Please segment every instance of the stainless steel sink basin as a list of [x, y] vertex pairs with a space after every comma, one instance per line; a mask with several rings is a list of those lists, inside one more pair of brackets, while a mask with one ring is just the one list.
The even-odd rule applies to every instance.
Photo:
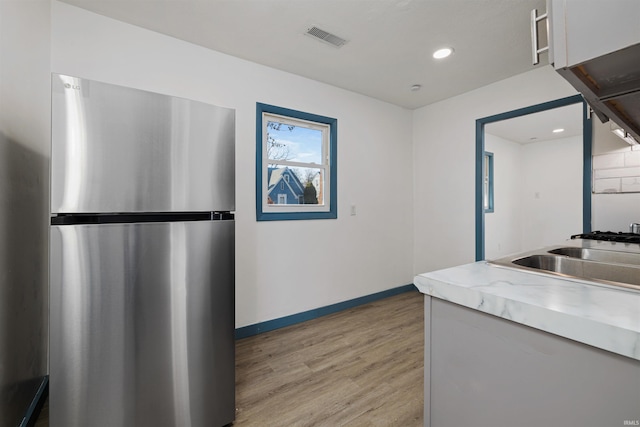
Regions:
[[573, 258], [611, 263], [636, 265], [640, 266], [640, 253], [621, 252], [615, 251], [576, 247], [562, 247], [548, 251], [552, 254], [563, 255]]
[[506, 257], [488, 262], [498, 266], [512, 268], [540, 274], [547, 274], [589, 281], [593, 283], [626, 288], [640, 291], [640, 252], [607, 250], [584, 247], [556, 246]]
[[630, 285], [640, 291], [640, 267], [628, 265], [598, 262], [564, 256], [544, 254], [538, 254], [512, 260], [512, 264], [533, 269], [542, 270], [567, 276], [596, 281], [604, 281], [613, 283]]

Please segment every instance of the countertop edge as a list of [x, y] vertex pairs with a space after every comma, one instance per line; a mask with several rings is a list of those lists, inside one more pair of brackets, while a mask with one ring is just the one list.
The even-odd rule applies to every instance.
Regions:
[[[476, 310], [562, 337], [640, 361], [640, 330], [633, 330], [578, 315], [547, 307], [540, 304], [526, 302], [484, 291], [481, 287], [465, 286], [447, 281], [433, 276], [431, 272], [415, 275], [414, 284], [423, 294], [461, 305]], [[460, 269], [474, 264], [466, 265], [438, 271], [432, 273], [454, 272], [456, 268]], [[475, 263], [480, 266], [483, 262]]]

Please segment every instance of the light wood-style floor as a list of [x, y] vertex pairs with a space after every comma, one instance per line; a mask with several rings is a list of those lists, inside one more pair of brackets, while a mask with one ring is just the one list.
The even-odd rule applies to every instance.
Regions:
[[[423, 425], [423, 297], [418, 291], [411, 291], [351, 309], [295, 325], [240, 340], [236, 344], [236, 419], [233, 426], [285, 427], [294, 426], [395, 426], [410, 427]], [[47, 408], [45, 407], [35, 427], [48, 427]]]

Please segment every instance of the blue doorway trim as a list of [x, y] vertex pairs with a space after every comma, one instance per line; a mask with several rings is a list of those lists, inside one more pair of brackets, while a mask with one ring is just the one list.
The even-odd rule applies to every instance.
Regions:
[[475, 185], [476, 195], [475, 199], [476, 249], [476, 261], [485, 260], [485, 228], [482, 185], [483, 177], [483, 160], [485, 148], [484, 128], [486, 124], [522, 116], [578, 103], [583, 103], [583, 233], [591, 232], [591, 219], [592, 215], [591, 200], [592, 148], [592, 120], [589, 114], [589, 107], [581, 95], [576, 95], [563, 98], [486, 117], [476, 120], [476, 158]]

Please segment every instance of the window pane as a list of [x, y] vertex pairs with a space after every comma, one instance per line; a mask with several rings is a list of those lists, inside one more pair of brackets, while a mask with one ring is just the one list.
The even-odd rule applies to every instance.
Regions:
[[489, 186], [488, 181], [485, 181], [484, 184], [484, 193], [483, 200], [484, 210], [489, 209]]
[[493, 212], [494, 207], [493, 192], [493, 153], [485, 153], [484, 157], [483, 166], [483, 207], [486, 212]]
[[272, 205], [280, 205], [284, 204], [291, 205], [307, 204], [318, 205], [324, 205], [324, 199], [325, 177], [324, 169], [320, 168], [312, 168], [292, 167], [275, 164], [269, 164], [268, 168], [267, 185], [267, 204]]
[[337, 173], [335, 164], [337, 156], [337, 119], [266, 104], [256, 103], [257, 124], [256, 135], [257, 150], [256, 155], [256, 192], [257, 198], [256, 215], [257, 221], [311, 219], [337, 219], [336, 197], [337, 189]]
[[483, 199], [484, 201], [484, 208], [485, 210], [489, 208], [489, 156], [485, 154], [484, 157], [484, 169], [483, 167], [484, 173], [484, 187], [483, 185], [484, 191]]
[[298, 125], [296, 126], [286, 123], [270, 120], [267, 123], [267, 156], [269, 160], [284, 161], [291, 161], [309, 163], [322, 164], [322, 131], [317, 129], [312, 129]]

